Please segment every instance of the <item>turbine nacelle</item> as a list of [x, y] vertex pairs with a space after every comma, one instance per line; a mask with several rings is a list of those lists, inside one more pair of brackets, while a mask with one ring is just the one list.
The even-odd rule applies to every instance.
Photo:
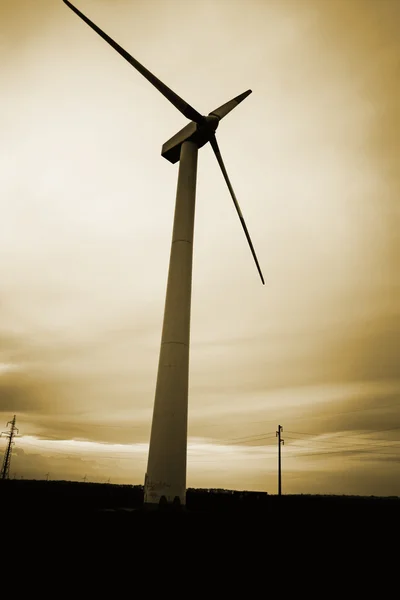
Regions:
[[174, 164], [179, 161], [181, 145], [186, 141], [192, 141], [200, 148], [212, 139], [221, 119], [223, 118], [244, 100], [252, 91], [248, 90], [224, 104], [211, 112], [208, 116], [204, 116], [199, 119], [191, 122], [177, 133], [164, 144], [162, 148], [161, 155]]
[[216, 116], [211, 114], [209, 116], [205, 116], [200, 124], [192, 121], [166, 142], [163, 144], [161, 154], [164, 158], [174, 164], [180, 160], [181, 145], [186, 141], [190, 141], [196, 144], [199, 149], [211, 140], [219, 124], [220, 119]]

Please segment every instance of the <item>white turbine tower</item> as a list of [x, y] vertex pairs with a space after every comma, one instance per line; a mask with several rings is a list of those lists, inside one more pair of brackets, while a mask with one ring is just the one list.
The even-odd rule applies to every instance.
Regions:
[[264, 280], [245, 222], [224, 165], [215, 135], [219, 122], [224, 117], [250, 94], [251, 90], [247, 91], [214, 110], [207, 116], [203, 116], [171, 90], [98, 27], [67, 0], [62, 1], [107, 42], [138, 71], [191, 122], [163, 145], [161, 155], [172, 163], [180, 162], [179, 167], [175, 211], [162, 334], [147, 469], [145, 480], [145, 505], [157, 505], [161, 502], [184, 505], [186, 501], [187, 420], [188, 406], [190, 320], [194, 220], [198, 149], [210, 142], [226, 182], [263, 284]]

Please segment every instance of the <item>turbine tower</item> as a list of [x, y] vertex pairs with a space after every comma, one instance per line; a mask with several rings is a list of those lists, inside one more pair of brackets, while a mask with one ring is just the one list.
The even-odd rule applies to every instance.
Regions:
[[233, 201], [263, 285], [264, 280], [252, 242], [225, 167], [215, 135], [219, 122], [250, 94], [251, 89], [243, 93], [204, 116], [187, 103], [149, 71], [67, 0], [62, 1], [96, 32], [138, 71], [168, 100], [187, 118], [191, 121], [163, 145], [161, 155], [173, 164], [179, 162], [179, 168], [173, 229], [158, 369], [144, 495], [145, 505], [156, 506], [161, 503], [185, 505], [186, 493], [187, 428], [188, 400], [190, 323], [193, 244], [198, 149], [210, 142]]

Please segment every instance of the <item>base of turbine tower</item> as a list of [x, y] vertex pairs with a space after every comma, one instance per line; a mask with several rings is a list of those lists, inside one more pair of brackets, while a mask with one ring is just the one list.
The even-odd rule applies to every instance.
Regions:
[[185, 505], [181, 503], [180, 499], [177, 495], [172, 502], [169, 502], [165, 496], [162, 496], [158, 503], [154, 503], [144, 502], [143, 507], [144, 511], [150, 511], [165, 512], [169, 513], [174, 512], [181, 512], [187, 509], [186, 508]]

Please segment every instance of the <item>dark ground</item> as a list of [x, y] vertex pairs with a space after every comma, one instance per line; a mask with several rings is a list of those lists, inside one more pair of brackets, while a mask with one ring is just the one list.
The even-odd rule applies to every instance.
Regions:
[[203, 525], [211, 521], [219, 522], [256, 523], [258, 528], [270, 527], [278, 520], [281, 525], [302, 526], [317, 528], [351, 521], [353, 525], [367, 520], [371, 525], [400, 519], [400, 498], [344, 496], [286, 495], [278, 496], [260, 492], [233, 491], [229, 492], [188, 489], [185, 510], [165, 510], [146, 511], [143, 507], [143, 487], [139, 486], [52, 481], [7, 480], [0, 482], [0, 512], [27, 524], [41, 522], [44, 527], [49, 523], [84, 522], [125, 522], [127, 527], [140, 522], [169, 521]]
[[[201, 586], [207, 586], [202, 595], [213, 597], [268, 595], [274, 585], [285, 599], [293, 585], [300, 595], [322, 598], [360, 596], [362, 589], [372, 594], [372, 579], [384, 572], [383, 586], [388, 582], [391, 574], [397, 575], [400, 515], [400, 498], [328, 496], [278, 496], [252, 492], [216, 493], [200, 490], [187, 490], [187, 507], [184, 511], [143, 510], [143, 487], [85, 483], [8, 480], [0, 482], [0, 504], [2, 544], [4, 574], [15, 567], [19, 585], [27, 581], [30, 592], [46, 589], [52, 598], [116, 595], [116, 588], [125, 593], [169, 596], [178, 584], [180, 595], [200, 595]], [[334, 585], [351, 577], [354, 593], [344, 584], [339, 592], [333, 594]], [[73, 592], [67, 593], [64, 586], [75, 585]], [[111, 591], [104, 590], [111, 580]], [[83, 581], [87, 592], [80, 589]]]

